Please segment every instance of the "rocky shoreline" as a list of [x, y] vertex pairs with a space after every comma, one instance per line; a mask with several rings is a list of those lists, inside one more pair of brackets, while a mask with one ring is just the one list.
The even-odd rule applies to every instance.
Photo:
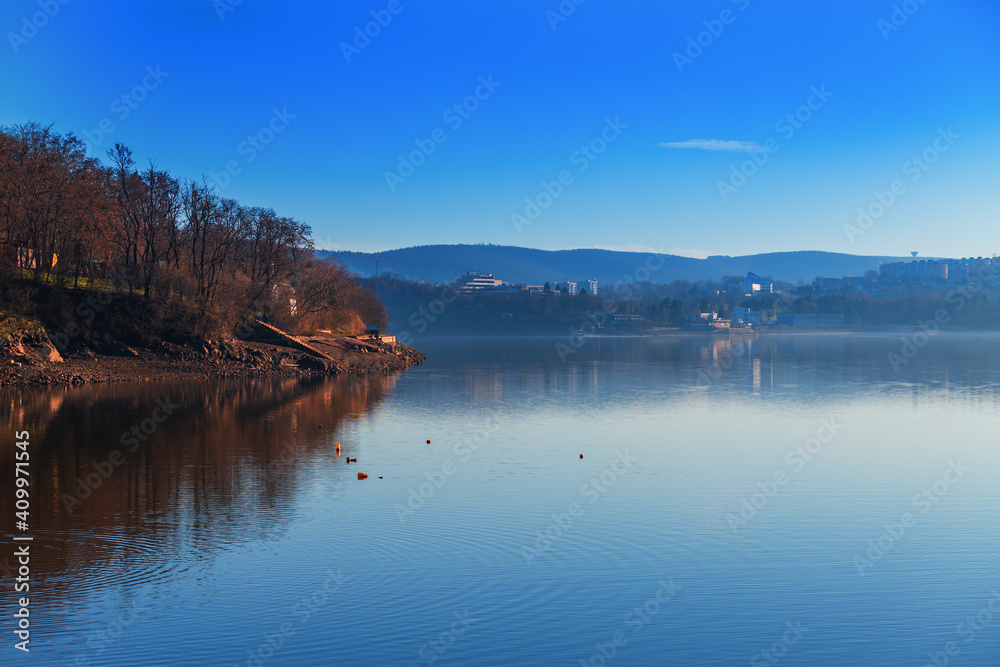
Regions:
[[192, 340], [181, 344], [164, 342], [148, 347], [132, 347], [119, 342], [92, 342], [76, 344], [71, 350], [59, 352], [44, 331], [34, 330], [0, 337], [0, 385], [40, 386], [77, 385], [109, 382], [239, 378], [381, 373], [394, 372], [422, 363], [426, 356], [414, 348], [398, 343], [385, 343], [372, 339], [350, 338], [309, 338], [309, 345], [321, 352], [326, 358], [280, 344], [232, 339], [209, 341]]

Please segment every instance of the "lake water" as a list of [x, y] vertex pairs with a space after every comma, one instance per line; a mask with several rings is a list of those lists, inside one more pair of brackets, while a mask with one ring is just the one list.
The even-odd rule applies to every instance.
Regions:
[[[391, 377], [95, 386], [49, 390], [0, 389], [0, 424], [6, 424], [0, 473], [12, 488], [15, 430], [29, 430], [32, 455], [31, 654], [14, 649], [13, 543], [4, 548], [2, 663], [60, 665], [848, 665], [1000, 665], [1000, 454], [997, 413], [1000, 392], [1000, 335], [938, 335], [894, 368], [887, 355], [902, 350], [899, 337], [856, 334], [821, 336], [423, 340], [426, 364]], [[7, 535], [14, 534], [13, 492], [3, 492], [0, 510]]]

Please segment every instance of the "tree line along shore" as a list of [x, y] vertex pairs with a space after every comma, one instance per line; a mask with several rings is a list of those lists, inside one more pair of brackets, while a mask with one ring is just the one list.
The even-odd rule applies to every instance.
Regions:
[[562, 334], [583, 329], [588, 333], [625, 334], [677, 333], [690, 330], [692, 323], [702, 323], [701, 314], [713, 314], [721, 318], [755, 315], [755, 327], [775, 325], [790, 317], [797, 326], [779, 326], [772, 329], [791, 332], [818, 314], [839, 316], [843, 329], [864, 330], [893, 330], [919, 326], [928, 321], [942, 328], [1000, 330], [1000, 287], [978, 279], [940, 288], [930, 287], [910, 281], [900, 281], [900, 289], [879, 298], [858, 290], [845, 289], [838, 293], [825, 292], [818, 282], [796, 285], [775, 281], [775, 292], [747, 295], [726, 288], [741, 279], [737, 276], [724, 276], [719, 281], [678, 280], [667, 283], [643, 281], [603, 286], [597, 295], [581, 290], [572, 295], [553, 287], [541, 293], [522, 292], [506, 294], [462, 292], [461, 283], [435, 284], [410, 280], [398, 275], [384, 273], [378, 277], [361, 280], [384, 299], [390, 310], [390, 327], [403, 342], [423, 336], [517, 334]]
[[[392, 370], [421, 361], [422, 355], [402, 344], [360, 340], [368, 324], [384, 329], [387, 314], [383, 303], [338, 262], [317, 258], [308, 225], [267, 208], [247, 205], [224, 197], [207, 181], [185, 180], [157, 167], [153, 159], [140, 164], [127, 146], [115, 143], [103, 161], [89, 156], [81, 139], [32, 122], [0, 128], [0, 358], [4, 382], [75, 382], [177, 374], [222, 375]], [[328, 353], [310, 354], [284, 340], [259, 340], [260, 322], [276, 326], [293, 337], [320, 336], [332, 339]]]

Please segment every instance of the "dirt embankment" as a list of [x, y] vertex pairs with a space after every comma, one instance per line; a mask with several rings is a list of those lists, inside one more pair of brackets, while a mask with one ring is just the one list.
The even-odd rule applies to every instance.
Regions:
[[182, 379], [202, 379], [296, 375], [319, 375], [379, 373], [397, 371], [423, 362], [426, 355], [406, 345], [351, 338], [326, 339], [320, 338], [301, 339], [329, 357], [325, 358], [283, 345], [232, 339], [212, 341], [191, 341], [183, 344], [165, 343], [140, 349], [116, 342], [80, 344], [70, 351], [58, 351], [43, 331], [26, 331], [0, 336], [0, 385], [74, 385], [103, 382]]

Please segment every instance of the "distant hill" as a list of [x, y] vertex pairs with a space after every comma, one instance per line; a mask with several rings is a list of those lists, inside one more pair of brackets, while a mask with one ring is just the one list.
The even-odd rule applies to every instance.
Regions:
[[568, 281], [577, 282], [596, 278], [601, 286], [645, 279], [645, 272], [639, 270], [652, 258], [651, 267], [663, 262], [657, 270], [650, 271], [648, 279], [658, 283], [669, 283], [675, 280], [717, 280], [726, 275], [745, 275], [749, 270], [772, 279], [796, 283], [800, 280], [808, 282], [819, 276], [828, 277], [859, 276], [887, 261], [910, 261], [910, 257], [862, 256], [818, 251], [779, 252], [744, 256], [710, 256], [706, 260], [670, 255], [590, 249], [552, 251], [499, 245], [427, 245], [373, 253], [342, 251], [317, 251], [321, 257], [335, 257], [346, 264], [351, 271], [363, 277], [374, 276], [376, 259], [381, 273], [394, 273], [410, 279], [438, 283], [449, 283], [471, 271], [489, 272], [504, 282], [538, 284]]

